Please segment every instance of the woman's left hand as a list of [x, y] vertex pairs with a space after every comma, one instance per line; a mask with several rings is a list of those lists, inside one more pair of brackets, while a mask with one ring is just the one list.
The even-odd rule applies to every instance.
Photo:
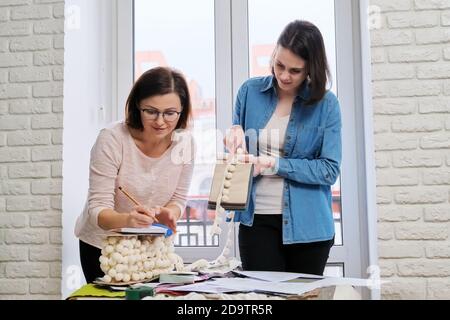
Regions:
[[175, 213], [173, 209], [166, 207], [161, 207], [159, 206], [155, 208], [156, 212], [156, 216], [159, 222], [160, 223], [165, 225], [171, 229], [175, 234], [176, 232], [176, 228], [177, 214]]

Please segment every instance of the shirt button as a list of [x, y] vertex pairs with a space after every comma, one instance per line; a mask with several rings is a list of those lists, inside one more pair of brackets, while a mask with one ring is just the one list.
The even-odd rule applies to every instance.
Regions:
[[288, 203], [286, 201], [285, 204], [286, 208], [288, 205]]
[[286, 138], [287, 140], [291, 140], [289, 139], [292, 137], [288, 136]]
[[287, 225], [288, 223], [288, 221], [286, 220], [284, 220], [284, 224]]

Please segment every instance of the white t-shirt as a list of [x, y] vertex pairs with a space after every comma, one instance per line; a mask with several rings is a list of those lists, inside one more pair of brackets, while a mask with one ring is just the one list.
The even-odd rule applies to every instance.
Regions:
[[[284, 178], [277, 175], [265, 175], [263, 174], [257, 182], [255, 186], [256, 197], [255, 202], [255, 214], [282, 214], [282, 196], [283, 192]], [[279, 117], [274, 113], [265, 128], [260, 131], [259, 140], [259, 152], [261, 156], [282, 157], [285, 140], [285, 135], [290, 116], [290, 115]]]

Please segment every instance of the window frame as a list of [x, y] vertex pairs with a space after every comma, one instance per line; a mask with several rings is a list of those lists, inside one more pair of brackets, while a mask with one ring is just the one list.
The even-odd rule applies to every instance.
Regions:
[[[368, 0], [335, 0], [337, 72], [337, 90], [340, 102], [343, 122], [343, 154], [341, 188], [343, 246], [333, 246], [328, 264], [344, 263], [344, 275], [348, 277], [366, 277], [369, 266], [377, 265], [377, 251], [375, 185], [375, 173], [373, 148], [373, 119], [371, 101], [370, 55], [369, 31], [367, 27]], [[247, 1], [237, 0], [215, 0], [215, 60], [217, 129], [223, 132], [231, 125], [232, 109], [239, 85], [247, 79], [249, 74], [248, 11]], [[123, 106], [133, 81], [134, 68], [133, 63], [134, 39], [133, 16], [133, 0], [114, 0], [115, 16], [117, 22], [113, 31], [112, 92], [116, 92], [113, 104], [113, 115], [116, 119], [123, 118]], [[180, 248], [181, 254], [190, 262], [197, 259], [215, 257], [221, 252], [224, 240], [221, 247], [213, 249], [217, 254], [212, 254], [210, 248]], [[235, 245], [234, 254], [238, 257], [237, 234], [235, 227]], [[371, 298], [379, 299], [379, 290], [372, 290]]]

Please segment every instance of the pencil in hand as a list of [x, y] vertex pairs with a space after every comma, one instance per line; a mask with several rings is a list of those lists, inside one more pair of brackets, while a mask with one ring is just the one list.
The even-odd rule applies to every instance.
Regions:
[[[132, 202], [137, 206], [142, 206], [139, 202], [126, 191], [123, 187], [119, 186], [118, 189]], [[153, 218], [155, 222], [159, 222], [155, 215]]]

